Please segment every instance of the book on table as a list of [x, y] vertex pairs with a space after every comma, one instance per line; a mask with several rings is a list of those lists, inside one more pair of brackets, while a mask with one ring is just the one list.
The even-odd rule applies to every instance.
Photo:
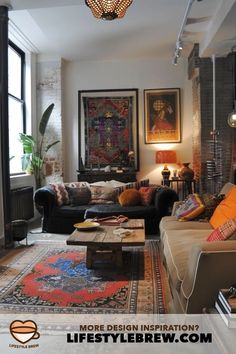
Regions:
[[236, 329], [236, 313], [231, 314], [225, 310], [225, 308], [222, 304], [221, 299], [220, 301], [219, 297], [215, 303], [215, 307], [218, 312], [225, 323], [230, 329]]
[[226, 312], [230, 314], [236, 314], [236, 297], [230, 295], [230, 289], [220, 289], [218, 293], [218, 299], [222, 305], [225, 309]]

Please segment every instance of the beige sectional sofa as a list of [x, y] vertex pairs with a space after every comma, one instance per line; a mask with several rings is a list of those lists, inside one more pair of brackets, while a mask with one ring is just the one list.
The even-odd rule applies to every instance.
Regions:
[[[171, 216], [167, 216], [163, 217], [160, 223], [160, 244], [162, 259], [167, 271], [174, 307], [173, 312], [178, 313], [202, 313], [203, 309], [213, 307], [217, 294], [218, 289], [230, 287], [231, 285], [236, 283], [236, 240], [219, 241], [209, 242], [205, 241], [213, 229], [209, 223], [205, 221], [191, 221], [181, 222], [174, 216], [175, 208], [174, 208]], [[220, 193], [227, 195], [228, 191], [232, 188], [233, 184], [227, 183], [222, 189]]]

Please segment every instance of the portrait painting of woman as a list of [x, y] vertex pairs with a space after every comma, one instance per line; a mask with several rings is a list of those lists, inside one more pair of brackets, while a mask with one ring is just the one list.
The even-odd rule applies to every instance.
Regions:
[[151, 90], [144, 90], [145, 119], [145, 143], [161, 143], [176, 142], [180, 142], [181, 138], [180, 137], [180, 89], [155, 89]]

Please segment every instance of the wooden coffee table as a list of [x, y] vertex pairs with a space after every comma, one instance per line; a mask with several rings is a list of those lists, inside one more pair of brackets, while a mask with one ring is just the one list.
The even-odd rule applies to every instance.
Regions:
[[114, 262], [118, 267], [122, 267], [122, 247], [144, 246], [145, 242], [145, 234], [144, 219], [132, 219], [127, 222], [125, 227], [133, 230], [132, 234], [122, 238], [119, 236], [114, 234], [113, 231], [119, 227], [117, 226], [109, 226], [101, 225], [95, 230], [85, 231], [81, 231], [75, 230], [69, 237], [66, 241], [67, 245], [78, 245], [87, 246], [86, 263], [86, 268], [92, 268], [95, 262], [99, 260], [108, 260]]

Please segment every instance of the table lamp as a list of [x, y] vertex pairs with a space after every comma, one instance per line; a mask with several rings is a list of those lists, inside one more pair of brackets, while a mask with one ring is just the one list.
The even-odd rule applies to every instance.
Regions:
[[163, 177], [164, 185], [166, 180], [167, 181], [168, 181], [171, 173], [169, 169], [168, 168], [167, 163], [171, 163], [172, 164], [177, 162], [176, 155], [176, 151], [170, 150], [161, 150], [156, 152], [156, 163], [159, 164], [164, 164], [164, 167], [161, 173]]

